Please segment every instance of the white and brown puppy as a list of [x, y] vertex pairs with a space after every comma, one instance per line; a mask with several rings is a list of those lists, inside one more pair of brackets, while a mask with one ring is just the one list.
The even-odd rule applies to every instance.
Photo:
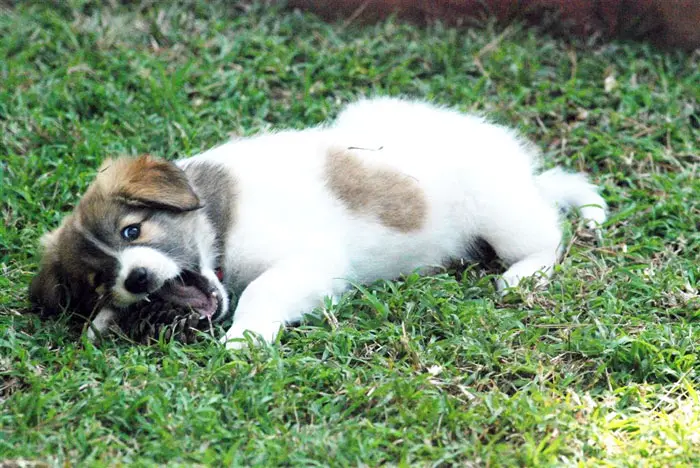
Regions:
[[159, 295], [199, 311], [202, 315], [223, 320], [229, 313], [228, 290], [239, 295], [232, 325], [222, 340], [230, 348], [239, 347], [246, 330], [259, 335], [266, 341], [273, 340], [283, 324], [295, 321], [345, 291], [352, 282], [367, 283], [468, 258], [485, 241], [509, 267], [497, 284], [501, 290], [537, 273], [548, 277], [559, 255], [561, 238], [559, 208], [577, 207], [591, 229], [605, 221], [605, 203], [583, 175], [553, 169], [540, 173], [537, 153], [512, 131], [475, 117], [420, 102], [386, 98], [361, 100], [346, 107], [334, 123], [300, 131], [281, 131], [231, 142], [191, 158], [172, 163], [148, 157], [107, 160], [73, 213], [56, 230], [44, 236], [41, 270], [31, 285], [31, 300], [48, 310], [69, 306], [93, 318], [93, 329], [106, 330], [119, 309]]

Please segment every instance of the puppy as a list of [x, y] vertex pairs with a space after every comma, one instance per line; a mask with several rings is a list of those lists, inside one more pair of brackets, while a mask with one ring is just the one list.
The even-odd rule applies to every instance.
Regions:
[[228, 292], [238, 295], [232, 326], [221, 340], [229, 348], [240, 347], [248, 330], [267, 342], [274, 340], [282, 325], [297, 321], [323, 304], [325, 297], [336, 298], [353, 283], [368, 283], [475, 257], [479, 247], [488, 244], [508, 267], [496, 285], [501, 292], [534, 275], [547, 279], [560, 253], [561, 233], [559, 209], [578, 208], [588, 227], [594, 229], [606, 220], [605, 203], [583, 174], [571, 174], [557, 168], [541, 172], [534, 147], [507, 129], [474, 116], [420, 102], [389, 98], [363, 99], [346, 107], [333, 123], [299, 131], [281, 131], [230, 142], [196, 156], [173, 163], [147, 156], [106, 160], [73, 213], [66, 217], [59, 228], [43, 237], [42, 267], [30, 286], [30, 300], [50, 312], [70, 308], [92, 321], [89, 337], [108, 329], [121, 309], [159, 296], [197, 311], [204, 317], [222, 321], [230, 313]]

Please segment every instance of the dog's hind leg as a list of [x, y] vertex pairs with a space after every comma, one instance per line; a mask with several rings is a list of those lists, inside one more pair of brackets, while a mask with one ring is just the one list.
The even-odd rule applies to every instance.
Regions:
[[540, 274], [540, 281], [546, 280], [551, 274], [559, 255], [561, 236], [558, 211], [549, 200], [545, 199], [533, 184], [526, 182], [510, 189], [508, 194], [503, 193], [488, 202], [482, 220], [482, 236], [493, 248], [499, 257], [509, 267], [496, 284], [499, 292], [503, 293], [506, 288], [518, 286], [523, 279]]
[[344, 270], [340, 263], [329, 262], [328, 259], [316, 260], [305, 258], [293, 258], [279, 263], [269, 269], [248, 285], [241, 295], [235, 311], [233, 324], [221, 340], [228, 349], [237, 349], [246, 345], [244, 339], [246, 331], [258, 336], [265, 342], [270, 342], [275, 339], [281, 327], [288, 323], [295, 322], [322, 305], [326, 297], [335, 297], [347, 288], [348, 282], [343, 280]]

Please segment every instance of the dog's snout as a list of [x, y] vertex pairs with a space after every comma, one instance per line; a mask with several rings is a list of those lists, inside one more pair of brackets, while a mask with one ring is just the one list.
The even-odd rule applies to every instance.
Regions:
[[125, 289], [131, 293], [136, 294], [140, 294], [144, 293], [148, 291], [149, 279], [149, 274], [147, 269], [142, 267], [138, 267], [131, 270], [124, 282]]

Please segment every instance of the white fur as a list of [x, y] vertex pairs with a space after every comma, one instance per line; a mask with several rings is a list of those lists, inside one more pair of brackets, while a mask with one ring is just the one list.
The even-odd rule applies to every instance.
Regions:
[[[605, 203], [583, 175], [569, 174], [557, 169], [537, 175], [538, 161], [530, 146], [508, 129], [488, 123], [484, 119], [418, 102], [381, 98], [360, 101], [347, 107], [332, 125], [300, 131], [286, 131], [233, 141], [179, 163], [182, 167], [195, 160], [215, 161], [227, 167], [236, 182], [235, 221], [226, 239], [224, 268], [227, 288], [241, 292], [233, 324], [222, 341], [230, 348], [240, 347], [246, 330], [260, 335], [263, 340], [272, 342], [283, 324], [296, 321], [322, 304], [325, 297], [337, 297], [353, 282], [368, 283], [381, 278], [391, 279], [427, 266], [435, 266], [463, 256], [468, 242], [480, 237], [489, 242], [509, 268], [497, 285], [501, 290], [539, 272], [546, 278], [557, 260], [561, 235], [557, 207], [579, 207], [592, 228], [605, 221]], [[394, 169], [418, 181], [428, 203], [427, 218], [421, 229], [404, 233], [382, 225], [378, 219], [353, 213], [331, 193], [324, 178], [324, 163], [330, 148], [347, 147], [368, 166]]]
[[229, 302], [229, 298], [226, 289], [223, 284], [219, 281], [216, 274], [214, 270], [208, 267], [202, 268], [201, 274], [208, 279], [210, 283], [216, 287], [218, 292], [218, 296], [220, 303], [220, 309], [225, 312], [214, 318], [214, 321], [217, 322], [224, 319], [228, 315], [225, 311], [228, 311], [230, 306]]
[[549, 200], [565, 208], [578, 208], [589, 229], [597, 229], [606, 219], [605, 204], [597, 192], [597, 188], [589, 182], [583, 174], [573, 174], [564, 172], [561, 168], [555, 168], [544, 172], [536, 177], [536, 184], [545, 197]]
[[87, 331], [87, 337], [89, 340], [94, 342], [100, 334], [104, 333], [113, 324], [116, 317], [114, 310], [108, 307], [104, 307], [100, 311], [92, 320]]
[[153, 290], [160, 288], [164, 283], [180, 274], [180, 269], [174, 260], [164, 253], [154, 248], [142, 246], [135, 246], [124, 249], [116, 256], [119, 264], [119, 270], [114, 287], [112, 289], [112, 294], [115, 305], [122, 307], [130, 305], [146, 298], [147, 294], [134, 294], [126, 290], [124, 285], [126, 279], [130, 272], [136, 268], [142, 267], [149, 271], [152, 276], [152, 284]]

